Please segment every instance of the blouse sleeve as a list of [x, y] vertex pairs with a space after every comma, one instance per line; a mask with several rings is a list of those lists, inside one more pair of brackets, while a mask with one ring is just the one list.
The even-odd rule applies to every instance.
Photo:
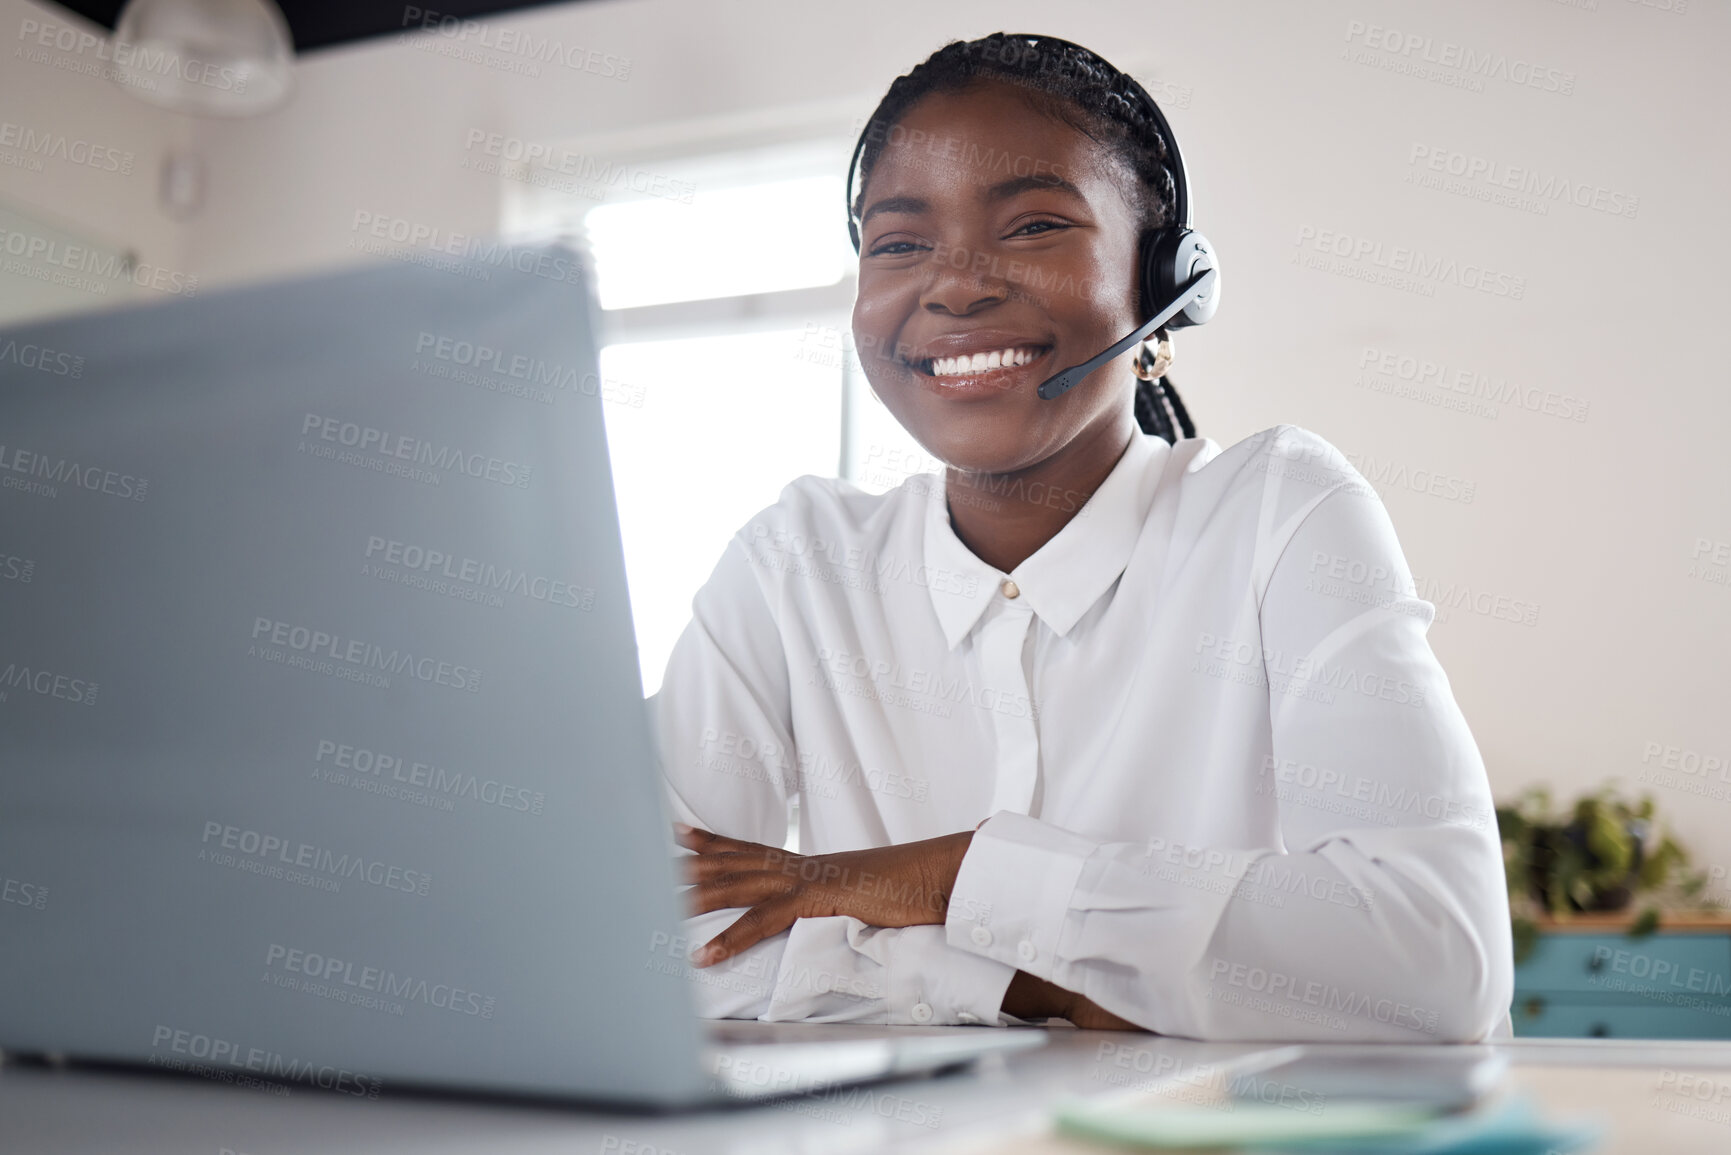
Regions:
[[[792, 731], [788, 668], [771, 596], [746, 541], [737, 534], [693, 602], [693, 618], [674, 647], [661, 688], [648, 700], [673, 819], [726, 836], [780, 847], [786, 841], [789, 798], [799, 789], [796, 737]], [[744, 908], [729, 908], [686, 919], [680, 958], [697, 990], [699, 1013], [705, 1017], [799, 1021], [999, 1025], [1011, 1021], [998, 1010], [1015, 968], [951, 947], [940, 924], [898, 928], [871, 927], [852, 917], [803, 918], [783, 932], [709, 968], [689, 968], [685, 957], [745, 913]]]
[[[1513, 968], [1503, 864], [1488, 782], [1478, 749], [1426, 636], [1435, 607], [1419, 598], [1386, 510], [1360, 480], [1336, 486], [1315, 501], [1269, 566], [1254, 617], [1268, 688], [1271, 746], [1258, 786], [1278, 799], [1278, 841], [1261, 847], [1102, 842], [1011, 811], [994, 815], [975, 836], [958, 876], [946, 929], [952, 945], [1010, 963], [1088, 997], [1109, 1011], [1159, 1033], [1217, 1040], [1446, 1042], [1478, 1040], [1506, 1022]], [[1381, 596], [1353, 601], [1328, 591], [1313, 577], [1320, 557], [1382, 575]], [[966, 912], [995, 912], [984, 934]]]

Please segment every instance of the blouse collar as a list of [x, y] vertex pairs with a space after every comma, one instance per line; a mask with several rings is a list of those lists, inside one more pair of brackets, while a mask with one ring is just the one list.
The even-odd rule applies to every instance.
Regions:
[[947, 571], [961, 580], [928, 581], [928, 590], [948, 646], [953, 650], [972, 630], [992, 600], [998, 597], [1006, 575], [1019, 589], [1018, 597], [1059, 636], [1064, 636], [1123, 574], [1148, 517], [1160, 471], [1170, 450], [1168, 442], [1137, 429], [1114, 468], [1074, 517], [1054, 536], [1007, 575], [974, 555], [951, 528], [947, 495], [947, 471], [940, 471], [928, 492], [924, 532], [925, 560], [929, 570]]

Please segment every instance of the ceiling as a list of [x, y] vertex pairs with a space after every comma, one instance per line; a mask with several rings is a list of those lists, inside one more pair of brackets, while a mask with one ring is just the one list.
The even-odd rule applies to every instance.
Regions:
[[[401, 0], [277, 0], [290, 28], [297, 53], [394, 33], [405, 29], [405, 16], [419, 7], [423, 13], [469, 19], [486, 14], [547, 5], [555, 0], [422, 0], [421, 6], [407, 5]], [[59, 6], [74, 12], [112, 31], [125, 0], [59, 0]], [[407, 26], [418, 27], [424, 16], [409, 20]]]

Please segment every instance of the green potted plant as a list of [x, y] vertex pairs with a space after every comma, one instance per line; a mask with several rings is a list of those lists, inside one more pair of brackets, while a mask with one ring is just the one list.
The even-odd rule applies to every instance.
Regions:
[[1503, 847], [1511, 908], [1515, 962], [1522, 963], [1536, 946], [1541, 916], [1564, 920], [1577, 913], [1622, 911], [1639, 899], [1643, 907], [1629, 926], [1628, 937], [1640, 938], [1656, 930], [1663, 909], [1708, 909], [1715, 905], [1701, 897], [1707, 882], [1705, 873], [1689, 870], [1688, 852], [1657, 822], [1653, 797], [1645, 794], [1632, 803], [1608, 784], [1579, 798], [1570, 809], [1554, 813], [1549, 789], [1532, 786], [1512, 803], [1496, 809]]

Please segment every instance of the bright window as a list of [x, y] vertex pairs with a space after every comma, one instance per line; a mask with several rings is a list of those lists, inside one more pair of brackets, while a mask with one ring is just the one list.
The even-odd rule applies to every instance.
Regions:
[[775, 502], [786, 483], [803, 474], [835, 477], [840, 456], [842, 377], [839, 369], [804, 354], [810, 343], [801, 329], [607, 346], [600, 355], [603, 379], [621, 382], [620, 396], [642, 396], [642, 407], [606, 403], [604, 407], [645, 695], [658, 689], [674, 644], [690, 619], [692, 597], [712, 571], [732, 535], [756, 513]]
[[854, 256], [842, 226], [843, 178], [834, 175], [699, 190], [689, 203], [665, 199], [647, 199], [598, 206], [587, 213], [584, 222], [596, 260], [599, 302], [609, 310], [676, 302], [730, 297], [836, 284], [853, 270]]

